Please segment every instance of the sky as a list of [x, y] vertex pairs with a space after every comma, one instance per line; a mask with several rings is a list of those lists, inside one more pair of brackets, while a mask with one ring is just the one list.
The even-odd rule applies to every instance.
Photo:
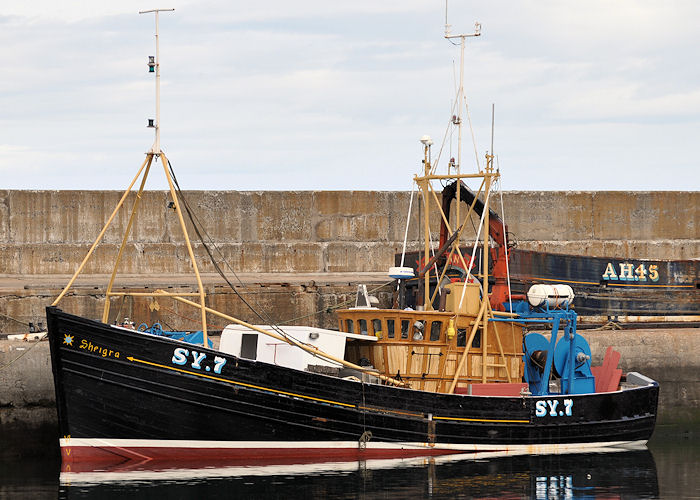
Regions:
[[[147, 57], [155, 54], [155, 15], [137, 13], [151, 8], [176, 8], [160, 15], [161, 107], [161, 147], [172, 163], [182, 189], [220, 190], [411, 190], [412, 176], [421, 170], [421, 135], [433, 136], [433, 158], [437, 157], [451, 114], [459, 71], [459, 48], [444, 39], [445, 3], [439, 0], [354, 0], [350, 2], [262, 0], [173, 0], [166, 4], [129, 0], [35, 0], [28, 2], [0, 0], [0, 189], [125, 189], [155, 140], [146, 120], [155, 117], [155, 78], [147, 70]], [[481, 37], [467, 39], [465, 54], [465, 89], [473, 132], [465, 125], [461, 171], [473, 172], [491, 146], [491, 109], [495, 106], [494, 148], [504, 190], [700, 190], [700, 66], [698, 62], [700, 3], [696, 0], [586, 0], [450, 0], [448, 14], [453, 33], [473, 33], [475, 21], [481, 23]], [[444, 145], [439, 170], [457, 150], [455, 133]], [[149, 179], [148, 189], [161, 189], [167, 186], [159, 169]]]

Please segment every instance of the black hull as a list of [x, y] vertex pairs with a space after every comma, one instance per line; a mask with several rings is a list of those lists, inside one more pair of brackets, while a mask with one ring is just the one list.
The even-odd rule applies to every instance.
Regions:
[[[515, 282], [514, 293], [526, 293], [530, 286], [537, 283], [561, 283], [571, 285], [576, 294], [575, 304], [578, 315], [634, 316], [700, 315], [700, 290], [698, 286], [700, 261], [684, 260], [680, 261], [636, 260], [556, 254], [514, 249], [511, 254], [510, 271]], [[633, 270], [643, 266], [647, 273], [646, 280], [621, 279], [620, 265], [631, 264]], [[614, 270], [616, 279], [611, 275], [604, 277], [609, 264]], [[649, 277], [649, 269], [656, 265], [654, 276]], [[632, 270], [632, 276], [639, 278]], [[658, 276], [655, 281], [650, 278]]]
[[[531, 285], [540, 283], [551, 284], [558, 283], [570, 285], [576, 293], [575, 304], [576, 311], [579, 316], [700, 316], [700, 260], [667, 260], [627, 259], [561, 254], [512, 248], [510, 252], [509, 269], [513, 294], [526, 294]], [[415, 269], [419, 260], [418, 252], [406, 253], [405, 263]], [[478, 247], [474, 269], [481, 269], [481, 251]], [[409, 280], [409, 287], [417, 288], [417, 280]], [[464, 247], [462, 251], [464, 255], [471, 255], [471, 249]], [[401, 261], [401, 255], [397, 254], [395, 258], [397, 266]], [[455, 261], [452, 266], [457, 271], [461, 266]], [[409, 293], [409, 302], [413, 300]]]
[[[362, 383], [247, 360], [176, 341], [121, 329], [47, 308], [47, 317], [63, 455], [64, 459], [75, 460], [101, 458], [101, 448], [135, 448], [141, 453], [154, 442], [185, 441], [219, 443], [211, 446], [268, 457], [279, 453], [342, 454], [383, 457], [446, 453], [480, 449], [503, 450], [535, 445], [546, 451], [549, 445], [608, 444], [648, 440], [655, 425], [658, 390], [657, 383], [613, 393], [538, 397], [486, 397], [440, 394]], [[184, 347], [206, 355], [196, 370], [191, 364], [175, 364], [175, 349]], [[545, 399], [558, 402], [559, 414], [536, 416], [536, 401]], [[214, 356], [227, 359], [217, 374]], [[571, 406], [571, 416], [563, 414], [564, 404]], [[190, 454], [198, 447], [188, 443]], [[104, 446], [86, 440], [101, 440]]]

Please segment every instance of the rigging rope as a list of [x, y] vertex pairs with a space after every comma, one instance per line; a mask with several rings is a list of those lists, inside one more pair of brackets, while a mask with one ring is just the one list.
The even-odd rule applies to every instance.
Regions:
[[[253, 313], [270, 327], [274, 331], [285, 339], [291, 344], [295, 344], [307, 346], [312, 346], [311, 344], [292, 337], [282, 330], [279, 325], [272, 321], [264, 311], [265, 317], [252, 306], [235, 288], [235, 287], [227, 277], [215, 259], [210, 248], [204, 240], [202, 233], [203, 231], [211, 243], [223, 258], [223, 254], [201, 224], [191, 209], [179, 186], [170, 161], [168, 159], [168, 165], [177, 193], [182, 201], [188, 216], [202, 245], [205, 249], [214, 267], [222, 278], [242, 301]], [[243, 288], [247, 288], [246, 286], [225, 259], [223, 259], [229, 269], [234, 275]], [[324, 357], [311, 351], [311, 355], [315, 357]]]
[[[201, 223], [191, 209], [180, 187], [169, 159], [168, 160], [168, 167], [178, 194], [183, 203], [188, 216], [201, 243], [208, 255], [215, 269], [232, 290], [241, 300], [262, 322], [266, 323], [275, 331], [286, 339], [288, 339], [288, 335], [277, 326], [271, 319], [264, 310], [262, 314], [255, 308], [239, 293], [223, 271], [214, 257], [212, 252], [201, 233], [204, 232], [211, 243], [223, 258], [223, 254], [206, 231]], [[223, 259], [225, 264], [243, 288], [247, 288], [239, 277], [225, 259]]]
[[[325, 310], [321, 311], [315, 311], [311, 313], [293, 318], [280, 322], [281, 325], [285, 325], [299, 320], [315, 316], [321, 314], [325, 313], [329, 313], [336, 309], [340, 309], [349, 305], [352, 304], [355, 298], [351, 298], [337, 304], [333, 306], [328, 306]], [[369, 290], [368, 289], [368, 294], [375, 292], [380, 289], [387, 286], [393, 285], [395, 280], [392, 280]]]
[[[201, 318], [193, 318], [179, 313], [160, 304], [161, 309], [175, 316], [178, 316], [193, 323], [201, 322]], [[223, 330], [224, 327], [217, 324], [211, 324], [207, 321], [207, 327], [208, 331], [212, 326], [214, 330], [219, 329]], [[165, 323], [165, 321], [161, 319], [159, 314], [159, 322]]]
[[[451, 154], [452, 142], [452, 135], [454, 131], [454, 127], [455, 123], [453, 119], [456, 113], [457, 105], [461, 107], [459, 89], [457, 92], [457, 98], [453, 103], [451, 109], [450, 118], [443, 138], [442, 143], [435, 161], [431, 166], [431, 175], [435, 173], [441, 157], [448, 135], [450, 136], [450, 152]], [[479, 171], [481, 171], [476, 140], [469, 109], [467, 102], [466, 93], [464, 92], [461, 97], [463, 99], [469, 125], [472, 142], [474, 148], [476, 164]], [[459, 158], [460, 164], [457, 165], [461, 172], [461, 158]]]
[[[504, 244], [504, 250], [506, 253], [506, 260], [505, 258], [506, 268], [509, 306], [510, 308], [509, 312], [513, 312], [511, 293], [512, 295], [511, 284], [509, 269], [509, 262], [510, 252], [509, 254], [507, 235], [505, 220], [505, 213], [503, 201], [502, 190], [502, 185], [501, 178], [499, 175], [498, 182], [498, 189], [500, 196], [501, 209]], [[498, 163], [498, 157], [496, 157], [499, 171], [500, 171], [500, 166]]]
[[465, 107], [468, 121], [472, 138], [474, 148], [476, 163], [479, 171], [481, 171], [476, 141], [475, 136], [468, 105], [466, 102], [466, 95], [465, 98]]
[[405, 255], [407, 243], [407, 238], [412, 209], [413, 199], [415, 191], [415, 185], [412, 181], [412, 187], [407, 218], [404, 238], [403, 245], [401, 260], [401, 267], [405, 266], [404, 265]]
[[[465, 280], [467, 283], [471, 275], [471, 268], [473, 265], [477, 246], [479, 242], [481, 230], [484, 224], [484, 218], [487, 211], [485, 208], [482, 212], [477, 234], [468, 266], [467, 273]], [[488, 283], [479, 283], [482, 295], [482, 300], [488, 300]], [[461, 310], [466, 292], [466, 287], [463, 286], [458, 309]], [[488, 207], [488, 201], [492, 191], [490, 187], [484, 203], [484, 207]], [[482, 248], [482, 259], [488, 259], [487, 248]], [[482, 277], [482, 281], [486, 281], [484, 277]]]

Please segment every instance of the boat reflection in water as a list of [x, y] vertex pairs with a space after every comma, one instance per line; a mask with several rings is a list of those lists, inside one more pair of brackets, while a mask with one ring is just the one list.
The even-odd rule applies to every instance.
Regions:
[[597, 452], [538, 455], [470, 454], [398, 460], [373, 460], [362, 462], [299, 463], [251, 463], [235, 462], [198, 464], [130, 461], [108, 466], [102, 463], [92, 468], [86, 463], [64, 464], [60, 477], [62, 494], [66, 498], [121, 498], [128, 493], [131, 497], [168, 498], [212, 498], [216, 495], [264, 498], [369, 498], [382, 497], [441, 498], [466, 496], [472, 498], [498, 497], [547, 499], [552, 498], [621, 498], [657, 497], [659, 492], [656, 467], [652, 454], [643, 446], [638, 449], [628, 450], [606, 448]]

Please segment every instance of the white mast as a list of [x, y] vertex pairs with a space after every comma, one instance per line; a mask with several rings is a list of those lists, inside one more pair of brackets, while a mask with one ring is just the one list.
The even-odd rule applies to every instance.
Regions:
[[[456, 122], [458, 127], [458, 148], [457, 163], [456, 167], [458, 176], [461, 174], [462, 131], [462, 112], [463, 106], [466, 106], [466, 98], [464, 94], [464, 51], [467, 37], [480, 37], [481, 23], [475, 22], [475, 31], [471, 34], [464, 34], [452, 35], [450, 31], [451, 27], [447, 19], [447, 0], [446, 0], [445, 19], [445, 39], [452, 41], [454, 39], [460, 38], [460, 80], [457, 98], [458, 109]], [[456, 219], [460, 222], [461, 189], [459, 184], [456, 191]], [[455, 245], [459, 244], [458, 240]], [[457, 182], [460, 182], [459, 177]]]
[[[155, 130], [155, 140], [150, 152], [156, 155], [161, 155], [160, 138], [160, 76], [159, 53], [159, 12], [174, 11], [174, 7], [169, 9], [154, 9], [143, 11], [139, 11], [139, 14], [151, 13], [151, 12], [155, 13], [155, 29], [156, 51], [155, 61], [149, 60], [149, 66], [152, 70], [155, 66], [156, 80], [156, 118], [154, 126]], [[150, 119], [149, 121], [149, 127], [152, 126]]]
[[476, 37], [480, 36], [481, 24], [478, 22], [475, 23], [475, 31], [471, 34], [463, 34], [451, 35], [451, 26], [447, 21], [447, 0], [446, 0], [445, 21], [445, 39], [451, 40], [460, 38], [460, 80], [457, 98], [458, 106], [457, 118], [458, 132], [458, 146], [457, 169], [457, 174], [461, 173], [462, 126], [462, 110], [466, 103], [466, 98], [464, 94], [464, 54], [466, 38], [471, 37]]

